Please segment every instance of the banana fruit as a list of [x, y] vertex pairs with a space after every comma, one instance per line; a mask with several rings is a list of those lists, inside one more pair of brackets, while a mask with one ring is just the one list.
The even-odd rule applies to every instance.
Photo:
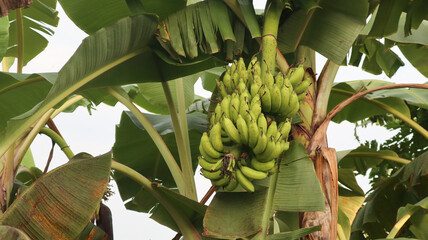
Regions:
[[312, 84], [312, 78], [302, 65], [292, 68], [286, 73], [273, 74], [273, 71], [268, 70], [262, 75], [260, 64], [254, 57], [246, 68], [245, 61], [241, 58], [232, 63], [216, 82], [217, 90], [217, 101], [214, 110], [209, 115], [209, 126], [208, 131], [203, 133], [201, 139], [199, 147], [200, 155], [198, 159], [202, 175], [211, 180], [212, 184], [222, 188], [226, 191], [234, 191], [239, 185], [248, 192], [254, 192], [256, 189], [252, 181], [266, 178], [277, 171], [279, 160], [282, 153], [288, 150], [290, 145], [288, 139], [291, 129], [291, 118], [299, 111], [300, 103], [306, 96], [308, 87]]

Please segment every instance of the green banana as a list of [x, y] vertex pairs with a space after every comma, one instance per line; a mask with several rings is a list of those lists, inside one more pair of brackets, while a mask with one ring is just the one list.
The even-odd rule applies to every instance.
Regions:
[[237, 118], [239, 113], [240, 103], [239, 95], [235, 92], [236, 93], [233, 93], [230, 104], [230, 118], [236, 123]]
[[258, 118], [257, 123], [259, 128], [265, 133], [267, 132], [267, 121], [263, 113], [261, 113]]
[[225, 130], [227, 134], [232, 140], [233, 141], [237, 143], [241, 143], [241, 139], [238, 130], [233, 123], [229, 118], [224, 117], [222, 121], [222, 126], [224, 130]]
[[256, 122], [254, 121], [256, 120], [250, 120], [248, 126], [248, 138], [249, 136], [248, 145], [252, 148], [254, 148], [256, 146], [259, 135], [259, 130]]
[[296, 106], [298, 111], [299, 105], [298, 97], [294, 91], [292, 91], [290, 96], [289, 103], [288, 111], [282, 114], [287, 117], [291, 117], [297, 112], [296, 110], [295, 112]]
[[266, 87], [270, 90], [271, 90], [274, 84], [274, 78], [271, 72], [268, 70], [264, 76], [265, 76], [263, 80], [264, 83]]
[[290, 97], [292, 90], [292, 88], [284, 85], [281, 89], [281, 105], [279, 111], [278, 109], [278, 113], [282, 115], [287, 112], [289, 111], [289, 103]]
[[204, 132], [201, 138], [200, 144], [205, 153], [210, 157], [214, 159], [222, 157], [224, 155], [220, 152], [215, 150], [210, 141], [208, 136], [207, 132]]
[[237, 180], [242, 187], [247, 191], [249, 192], [253, 192], [255, 191], [255, 187], [254, 186], [251, 182], [251, 181], [247, 179], [239, 169], [237, 169], [236, 172], [236, 176]]
[[267, 177], [267, 173], [262, 171], [259, 171], [249, 167], [245, 166], [240, 166], [240, 169], [243, 175], [247, 177], [247, 178], [259, 180], [263, 179]]
[[282, 139], [286, 139], [288, 136], [291, 130], [291, 123], [289, 119], [288, 118], [283, 122], [281, 123], [279, 127], [281, 135], [282, 135]]
[[[274, 152], [276, 147], [276, 143], [273, 138], [274, 137], [272, 137], [267, 140], [266, 148], [260, 153], [256, 153], [255, 151], [256, 157], [260, 162], [266, 162], [272, 160], [271, 155], [273, 155]], [[254, 152], [254, 149], [253, 150]]]
[[275, 159], [273, 159], [270, 161], [266, 162], [262, 162], [258, 161], [256, 157], [253, 157], [251, 160], [251, 166], [256, 170], [265, 172], [270, 170], [271, 168], [275, 166]]
[[241, 115], [238, 115], [237, 121], [236, 122], [237, 128], [241, 138], [241, 143], [246, 144], [248, 144], [249, 138], [248, 128], [246, 122]]
[[209, 132], [210, 133], [209, 136], [210, 142], [213, 147], [216, 151], [222, 152], [224, 149], [223, 144], [221, 140], [221, 129], [222, 131], [221, 124], [218, 122], [212, 126], [212, 127]]
[[258, 138], [256, 146], [253, 148], [252, 149], [255, 154], [259, 154], [263, 153], [267, 146], [268, 140], [265, 133], [261, 132]]
[[216, 79], [216, 84], [222, 98], [223, 98], [228, 95], [226, 88], [224, 84], [224, 82], [217, 80]]
[[261, 100], [263, 101], [261, 101], [263, 109], [263, 112], [270, 112], [271, 110], [271, 94], [269, 89], [265, 86], [263, 88], [262, 86]]
[[280, 89], [283, 86], [284, 82], [284, 75], [280, 72], [276, 75], [275, 80], [275, 85], [277, 85]]
[[236, 178], [236, 172], [233, 172], [230, 178], [230, 181], [229, 182], [224, 188], [225, 191], [230, 191], [228, 192], [235, 190], [237, 187], [239, 183], [238, 182]]
[[206, 178], [212, 180], [217, 180], [221, 178], [222, 178], [223, 175], [221, 170], [219, 170], [212, 172], [206, 170], [202, 168], [201, 171], [202, 175]]
[[221, 114], [225, 117], [230, 117], [230, 105], [231, 97], [232, 96], [228, 95], [221, 101], [221, 104], [220, 102], [221, 108], [223, 113]]
[[305, 70], [302, 64], [296, 68], [291, 69], [289, 72], [289, 78], [291, 83], [293, 87], [293, 88], [299, 84], [302, 80], [304, 76]]
[[203, 148], [201, 144], [199, 146], [199, 151], [201, 155], [202, 155], [205, 160], [211, 163], [217, 163], [219, 159], [220, 160], [223, 158], [213, 158], [208, 155]]
[[228, 94], [231, 94], [232, 93], [234, 89], [232, 85], [232, 81], [230, 73], [226, 71], [226, 72], [223, 77], [222, 80], [224, 84], [226, 90]]
[[216, 180], [212, 180], [212, 184], [216, 186], [221, 187], [226, 185], [230, 182], [230, 178], [229, 177], [225, 175], [226, 176], [222, 176], [224, 177]]
[[296, 94], [300, 94], [306, 92], [307, 89], [310, 85], [312, 83], [311, 78], [306, 78], [295, 87], [294, 88], [294, 92], [295, 90]]
[[217, 104], [215, 108], [214, 115], [215, 113], [215, 122], [219, 122], [223, 114], [222, 109], [220, 104]]
[[281, 96], [281, 92], [280, 88], [276, 85], [275, 84], [272, 88], [271, 97], [271, 112], [276, 113], [278, 112], [281, 106], [281, 100], [282, 100]]
[[199, 156], [198, 157], [198, 161], [200, 166], [204, 169], [211, 172], [219, 170], [222, 166], [223, 159], [217, 160], [219, 161], [215, 163], [211, 163], [206, 160], [203, 158]]
[[257, 82], [254, 81], [251, 86], [250, 88], [250, 92], [252, 97], [253, 98], [259, 94], [261, 88], [261, 84]]
[[276, 121], [272, 121], [269, 126], [267, 130], [266, 136], [269, 138], [276, 136], [276, 134], [278, 131], [278, 129]]

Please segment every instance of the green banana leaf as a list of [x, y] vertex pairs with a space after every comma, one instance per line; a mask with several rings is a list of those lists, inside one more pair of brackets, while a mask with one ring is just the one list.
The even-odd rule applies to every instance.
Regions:
[[351, 239], [361, 239], [363, 230], [371, 239], [384, 238], [387, 236], [387, 231], [390, 231], [394, 225], [397, 218], [398, 209], [408, 204], [415, 204], [428, 196], [428, 183], [427, 179], [428, 169], [428, 152], [426, 152], [405, 166], [390, 177], [380, 181], [374, 187], [366, 199], [366, 203], [358, 212], [351, 228]]
[[123, 19], [115, 24], [105, 28], [90, 36], [85, 39], [82, 44], [69, 61], [65, 65], [58, 74], [58, 78], [43, 101], [29, 112], [15, 120], [9, 121], [6, 129], [0, 133], [0, 155], [2, 155], [16, 139], [25, 135], [29, 130], [30, 126], [42, 116], [47, 111], [58, 104], [82, 86], [112, 68], [132, 57], [141, 55], [144, 51], [144, 48], [152, 36], [156, 28], [156, 22], [153, 17], [144, 15], [138, 15], [133, 17]]
[[43, 74], [20, 74], [0, 72], [0, 113], [0, 132], [5, 128], [8, 120], [24, 113], [31, 109], [45, 98], [57, 77], [55, 73]]
[[409, 45], [399, 46], [399, 49], [412, 65], [422, 74], [426, 77], [428, 78], [428, 66], [426, 63], [428, 60], [428, 49], [426, 46], [417, 44], [413, 44]]
[[254, 9], [253, 2], [254, 1], [248, 0], [237, 0], [245, 20], [245, 22], [253, 38], [261, 37], [260, 24], [258, 23], [256, 14]]
[[4, 225], [0, 225], [0, 238], [4, 240], [31, 240], [25, 233], [17, 228], [12, 227]]
[[[113, 147], [113, 153], [115, 160], [132, 168], [152, 181], [162, 183], [163, 186], [174, 188], [176, 185], [172, 177], [166, 164], [151, 138], [141, 125], [129, 111], [122, 113], [121, 121], [116, 130], [116, 141]], [[146, 203], [142, 203], [146, 199], [142, 196], [148, 196], [144, 189], [140, 191], [141, 186], [122, 174], [115, 172], [114, 177], [118, 185], [121, 196], [124, 202], [133, 197], [143, 200], [143, 201], [131, 202], [125, 206], [138, 211], [146, 212], [153, 206], [154, 198], [148, 198]], [[170, 116], [145, 114], [146, 116], [160, 134], [170, 150], [177, 162], [179, 162], [178, 151], [171, 121]], [[206, 124], [205, 115], [195, 113], [187, 115], [190, 142], [194, 171], [196, 168], [199, 143], [202, 134], [206, 129]]]
[[320, 8], [315, 8], [312, 16], [307, 15], [305, 9], [301, 9], [293, 12], [280, 28], [278, 34], [278, 46], [282, 53], [287, 53], [294, 52], [299, 45], [304, 45], [313, 49], [334, 62], [338, 64], [342, 63], [358, 35], [365, 25], [368, 12], [368, 2], [363, 0], [353, 1], [327, 0], [320, 0], [319, 3]]
[[98, 157], [72, 161], [53, 170], [40, 178], [25, 191], [21, 193], [0, 219], [0, 224], [18, 228], [24, 232], [33, 240], [40, 239], [75, 239], [83, 230], [95, 212], [104, 194], [109, 180], [111, 159], [111, 152]]
[[4, 56], [6, 52], [9, 45], [8, 43], [9, 41], [9, 28], [10, 26], [9, 19], [7, 16], [5, 17], [0, 18], [0, 58], [1, 60]]
[[404, 207], [402, 207], [398, 210], [397, 217], [397, 221], [407, 214], [411, 215], [410, 219], [409, 219], [412, 224], [409, 228], [412, 233], [419, 239], [427, 239], [428, 237], [428, 230], [426, 227], [428, 223], [428, 196], [423, 199], [415, 204], [408, 204]]
[[[24, 47], [23, 56], [23, 60], [24, 66], [47, 47], [48, 41], [47, 36], [53, 36], [55, 27], [57, 27], [59, 21], [57, 9], [56, 11], [57, 0], [34, 0], [28, 8], [22, 9], [23, 35], [23, 43]], [[18, 57], [18, 28], [16, 18], [16, 10], [12, 10], [9, 14], [10, 25], [9, 32], [9, 38], [8, 49], [5, 55], [7, 57]]]
[[[351, 226], [359, 209], [361, 208], [364, 202], [365, 198], [363, 193], [356, 191], [351, 191], [342, 187], [339, 187], [338, 211], [338, 232], [337, 237], [341, 240], [346, 240], [350, 238], [351, 232]], [[352, 173], [353, 178], [356, 179]]]
[[90, 221], [76, 239], [77, 240], [104, 240], [108, 239], [108, 237], [104, 231], [98, 227], [96, 226], [91, 222]]

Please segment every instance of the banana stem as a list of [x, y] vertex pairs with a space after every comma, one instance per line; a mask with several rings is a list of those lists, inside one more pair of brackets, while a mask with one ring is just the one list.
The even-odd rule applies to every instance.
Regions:
[[17, 34], [17, 41], [18, 39], [17, 48], [17, 73], [22, 73], [23, 65], [24, 42], [24, 38], [23, 21], [22, 8], [18, 8], [17, 10], [16, 8], [16, 14]]
[[262, 73], [262, 80], [268, 70], [273, 74], [276, 64], [277, 41], [276, 41], [278, 30], [279, 22], [282, 11], [284, 7], [284, 0], [272, 0], [269, 4], [265, 10], [266, 14], [265, 15], [263, 32], [262, 41], [262, 50], [263, 48], [262, 57], [261, 67]]
[[277, 164], [278, 168], [278, 171], [273, 174], [270, 178], [269, 186], [265, 203], [264, 211], [263, 212], [262, 223], [261, 227], [262, 227], [261, 235], [261, 239], [265, 239], [266, 237], [269, 233], [270, 219], [272, 218], [273, 210], [272, 212], [274, 196], [276, 189], [278, 178], [279, 164]]
[[165, 208], [174, 220], [181, 232], [185, 239], [194, 240], [198, 240], [202, 239], [198, 232], [190, 221], [186, 216], [181, 210], [180, 208], [175, 207], [166, 199], [156, 191], [152, 185], [152, 182], [131, 168], [116, 161], [112, 160], [111, 169], [120, 172], [125, 175], [132, 179], [143, 187], [155, 197]]
[[131, 111], [137, 119], [142, 125], [152, 139], [159, 150], [167, 165], [177, 185], [180, 194], [185, 195], [185, 191], [186, 187], [183, 175], [179, 167], [172, 154], [160, 135], [154, 127], [141, 111], [130, 101], [126, 93], [120, 88], [107, 88], [106, 91], [108, 92]]
[[395, 237], [399, 231], [407, 221], [412, 215], [415, 211], [416, 213], [417, 208], [413, 208], [408, 212], [398, 221], [396, 223], [386, 238], [387, 239], [391, 239], [395, 238]]
[[70, 148], [67, 144], [65, 140], [58, 134], [56, 132], [49, 128], [43, 127], [44, 128], [40, 129], [39, 133], [44, 134], [50, 138], [57, 144], [67, 157], [70, 160], [74, 155]]
[[[185, 145], [184, 132], [183, 126], [186, 125], [187, 128], [187, 121], [183, 123], [180, 123], [174, 104], [169, 86], [167, 82], [162, 82], [163, 91], [165, 95], [173, 126], [177, 145], [178, 147], [178, 152], [183, 173], [184, 181], [186, 189], [185, 190], [185, 196], [193, 200], [197, 200], [195, 183], [193, 176], [192, 162]], [[177, 82], [177, 86], [179, 85]]]

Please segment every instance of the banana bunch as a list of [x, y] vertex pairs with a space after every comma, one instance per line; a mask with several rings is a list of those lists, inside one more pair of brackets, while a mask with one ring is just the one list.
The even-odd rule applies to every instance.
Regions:
[[[306, 95], [306, 90], [311, 82], [311, 77], [305, 78], [305, 70], [302, 66], [292, 69], [286, 74], [279, 73], [275, 77], [269, 72], [262, 77], [260, 64], [255, 57], [246, 68], [242, 58], [237, 61], [235, 60], [216, 83], [219, 100], [209, 118], [210, 126], [207, 132], [203, 133], [200, 143], [199, 149], [201, 156], [198, 157], [202, 175], [211, 180], [213, 185], [221, 187], [227, 191], [233, 191], [239, 184], [248, 192], [254, 192], [253, 180], [266, 178], [277, 169], [277, 158], [289, 148], [288, 136], [291, 129], [291, 123], [289, 119], [299, 110], [299, 103]], [[276, 116], [280, 116], [284, 121], [278, 123], [274, 120]]]

